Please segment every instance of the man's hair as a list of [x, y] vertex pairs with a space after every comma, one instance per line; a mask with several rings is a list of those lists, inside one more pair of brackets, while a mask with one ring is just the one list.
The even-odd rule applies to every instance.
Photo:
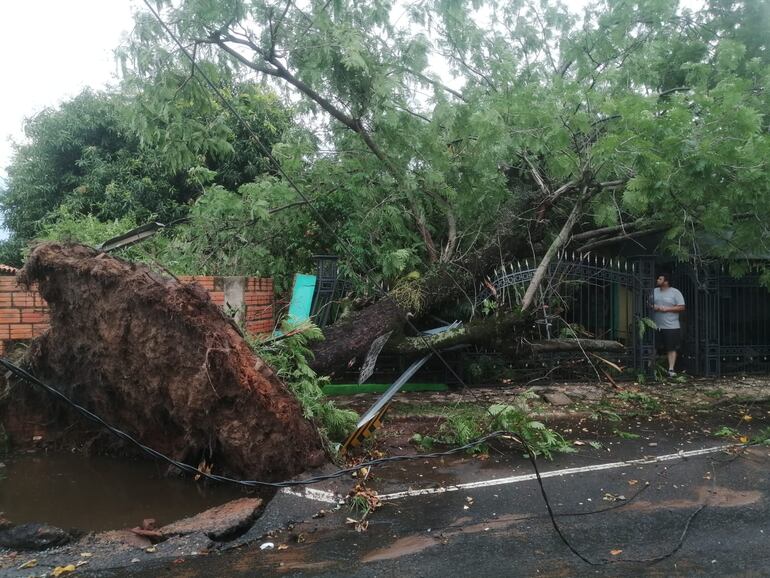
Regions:
[[670, 284], [670, 275], [667, 273], [659, 273], [658, 277], [663, 277], [664, 281], [669, 284]]

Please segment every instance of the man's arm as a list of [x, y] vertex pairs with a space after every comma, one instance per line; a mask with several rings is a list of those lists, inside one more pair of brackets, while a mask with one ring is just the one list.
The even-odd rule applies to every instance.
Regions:
[[675, 312], [679, 313], [685, 311], [685, 306], [684, 299], [678, 289], [674, 296], [675, 305], [671, 306], [657, 305], [654, 306], [654, 310], [660, 312]]
[[655, 310], [661, 312], [681, 312], [685, 311], [685, 304], [669, 306], [655, 306]]

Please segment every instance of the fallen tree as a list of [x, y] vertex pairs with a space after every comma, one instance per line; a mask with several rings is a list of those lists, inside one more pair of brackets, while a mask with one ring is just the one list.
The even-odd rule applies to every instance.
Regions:
[[[84, 246], [47, 243], [35, 247], [19, 276], [21, 284], [35, 285], [50, 307], [51, 329], [32, 343], [25, 361], [39, 378], [60, 388], [75, 401], [146, 444], [175, 459], [194, 465], [204, 462], [218, 471], [259, 479], [282, 479], [324, 462], [321, 438], [313, 425], [303, 417], [300, 405], [270, 368], [252, 352], [236, 328], [201, 287], [160, 276], [145, 267], [119, 260]], [[73, 413], [52, 409], [53, 418], [76, 419]]]

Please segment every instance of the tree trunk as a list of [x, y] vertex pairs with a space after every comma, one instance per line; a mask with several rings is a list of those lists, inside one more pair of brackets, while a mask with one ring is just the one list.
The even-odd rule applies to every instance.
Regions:
[[533, 342], [529, 345], [533, 353], [563, 352], [574, 351], [609, 351], [616, 352], [625, 350], [625, 346], [619, 342], [610, 340], [584, 339], [552, 339], [549, 340]]
[[335, 323], [324, 330], [324, 340], [315, 344], [312, 349], [314, 356], [310, 366], [319, 374], [330, 375], [362, 363], [373, 340], [391, 330], [399, 330], [405, 323], [407, 312], [401, 308], [393, 298], [386, 296], [375, 303]]
[[516, 336], [521, 334], [522, 317], [512, 312], [511, 314], [478, 319], [464, 326], [438, 334], [420, 337], [405, 337], [385, 346], [388, 352], [407, 354], [424, 354], [429, 351], [431, 346], [438, 350], [460, 344], [481, 344], [494, 346], [498, 351], [517, 349], [518, 341]]

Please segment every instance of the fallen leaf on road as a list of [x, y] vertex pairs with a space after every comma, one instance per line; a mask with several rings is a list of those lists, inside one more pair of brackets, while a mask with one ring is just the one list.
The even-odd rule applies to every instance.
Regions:
[[749, 422], [753, 419], [751, 415], [743, 415], [742, 418], [744, 421]]
[[602, 500], [610, 502], [622, 501], [626, 499], [624, 495], [618, 495], [610, 493], [605, 493]]
[[610, 551], [611, 555], [616, 556], [623, 552], [623, 550], [621, 549], [614, 549]]
[[277, 549], [279, 550], [279, 551], [288, 549], [289, 546], [286, 544], [280, 544]]
[[51, 575], [55, 578], [64, 574], [71, 573], [76, 571], [76, 565], [71, 564], [64, 566], [58, 566], [52, 571]]
[[86, 558], [94, 556], [93, 555], [93, 554], [89, 552], [82, 552], [81, 554], [80, 552], [80, 557]]
[[632, 486], [638, 484], [638, 480], [634, 479], [630, 479], [632, 480], [628, 480], [628, 484]]
[[742, 443], [748, 443], [749, 439], [747, 436], [740, 436], [739, 441]]
[[38, 561], [35, 559], [31, 559], [18, 567], [19, 570], [24, 569], [34, 568], [36, 565], [37, 567]]
[[585, 444], [586, 443], [580, 440], [576, 440], [572, 443], [577, 446], [584, 446]]

